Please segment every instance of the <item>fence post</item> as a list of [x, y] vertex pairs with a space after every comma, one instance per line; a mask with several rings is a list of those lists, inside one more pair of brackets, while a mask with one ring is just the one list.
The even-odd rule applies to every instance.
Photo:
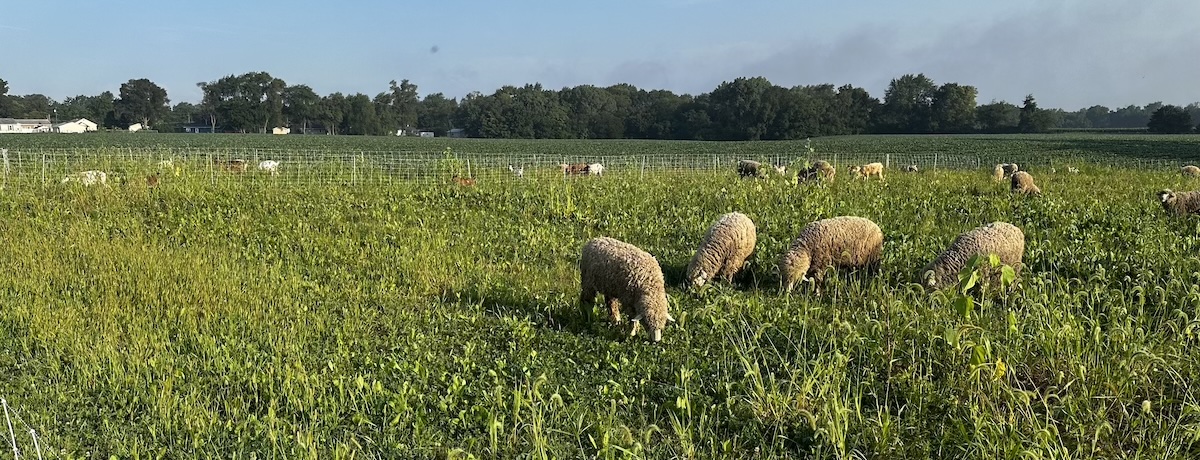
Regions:
[[890, 153], [886, 154], [885, 155], [885, 169], [890, 169]]
[[352, 155], [352, 173], [351, 184], [354, 185], [357, 183], [357, 161], [358, 157]]
[[640, 178], [644, 179], [645, 172], [646, 166], [648, 159], [645, 155], [643, 159]]
[[0, 186], [0, 189], [6, 189], [9, 175], [9, 166], [8, 149], [0, 149], [0, 153], [3, 157], [4, 169], [4, 179], [3, 186]]
[[934, 155], [933, 170], [936, 170], [938, 167], [938, 155], [936, 151], [935, 150]]
[[215, 175], [213, 168], [213, 158], [212, 153], [210, 150], [207, 154], [208, 159], [207, 163], [207, 167], [210, 174], [210, 184], [214, 186], [216, 182]]
[[47, 168], [46, 159], [46, 155], [43, 151], [42, 156], [42, 187], [45, 188], [47, 182], [46, 181], [46, 166]]

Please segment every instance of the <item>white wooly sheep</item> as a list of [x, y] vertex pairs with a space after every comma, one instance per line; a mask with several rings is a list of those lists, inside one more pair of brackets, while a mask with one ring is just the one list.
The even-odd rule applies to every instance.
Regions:
[[65, 176], [61, 183], [65, 184], [71, 182], [78, 182], [83, 185], [87, 186], [102, 185], [107, 186], [107, 175], [105, 172], [97, 170], [89, 170], [75, 173]]
[[609, 237], [599, 237], [589, 241], [584, 245], [579, 263], [581, 279], [580, 305], [591, 307], [597, 294], [603, 295], [613, 323], [620, 323], [621, 307], [632, 308], [635, 312], [630, 335], [636, 335], [639, 323], [643, 323], [655, 342], [660, 341], [663, 328], [674, 320], [669, 313], [663, 273], [656, 259], [648, 253], [633, 245]]
[[756, 243], [756, 226], [749, 217], [741, 213], [733, 212], [721, 216], [709, 229], [693, 258], [687, 267], [685, 278], [685, 288], [691, 287], [700, 288], [710, 279], [719, 278], [731, 283], [734, 276], [744, 267], [746, 260], [753, 251]]
[[591, 163], [593, 164], [588, 164], [585, 170], [585, 174], [590, 175], [602, 176], [603, 172], [605, 168], [603, 164], [599, 163]]
[[1163, 209], [1169, 212], [1181, 215], [1200, 213], [1200, 191], [1179, 192], [1175, 192], [1169, 189], [1165, 189], [1157, 193]]
[[524, 170], [523, 166], [519, 166], [515, 167], [511, 164], [507, 166], [509, 170], [516, 178], [523, 178]]
[[259, 162], [258, 167], [259, 171], [269, 172], [273, 176], [277, 175], [280, 164], [280, 162], [275, 160], [264, 160]]
[[1024, 234], [1020, 228], [1005, 222], [995, 222], [960, 234], [938, 257], [922, 270], [922, 280], [924, 285], [931, 289], [938, 290], [957, 283], [959, 273], [971, 258], [977, 255], [982, 256], [997, 255], [1002, 263], [1013, 268], [1015, 274], [1020, 274], [1025, 243]]
[[883, 163], [876, 162], [858, 166], [854, 166], [849, 170], [854, 177], [862, 177], [868, 181], [870, 177], [875, 176], [882, 180], [884, 179], [883, 173], [884, 167]]
[[1019, 166], [1014, 163], [1001, 163], [996, 165], [993, 171], [993, 179], [998, 182], [1009, 178], [1019, 170]]

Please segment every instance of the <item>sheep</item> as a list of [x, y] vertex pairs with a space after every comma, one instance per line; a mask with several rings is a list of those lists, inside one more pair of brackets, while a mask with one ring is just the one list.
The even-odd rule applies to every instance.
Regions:
[[1035, 184], [1032, 175], [1024, 171], [1017, 171], [1012, 175], [1011, 182], [1011, 191], [1014, 193], [1018, 193], [1030, 195], [1041, 195], [1041, 190]]
[[146, 176], [146, 183], [148, 188], [154, 188], [158, 187], [160, 181], [158, 173], [152, 175]]
[[872, 176], [878, 176], [880, 180], [884, 179], [883, 173], [884, 165], [878, 162], [871, 163], [860, 166], [853, 166], [849, 171], [856, 177], [862, 177], [868, 180]]
[[749, 177], [760, 178], [765, 177], [765, 170], [760, 162], [751, 160], [740, 160], [738, 164], [738, 175], [743, 178]]
[[1186, 178], [1191, 178], [1200, 177], [1200, 167], [1192, 165], [1186, 165], [1181, 168], [1181, 174]]
[[745, 266], [746, 260], [753, 251], [756, 243], [756, 227], [752, 220], [742, 213], [733, 212], [721, 216], [709, 229], [686, 270], [684, 287], [702, 287], [709, 279], [721, 278], [728, 282], [732, 282], [733, 277]]
[[917, 165], [913, 164], [905, 167], [905, 171], [911, 173], [918, 173], [919, 169]]
[[922, 284], [935, 291], [956, 284], [960, 272], [972, 257], [994, 254], [999, 257], [1000, 262], [1013, 268], [1015, 274], [1019, 275], [1025, 244], [1024, 234], [1020, 228], [1005, 222], [994, 222], [961, 234], [955, 238], [951, 245], [922, 270]]
[[1001, 163], [996, 165], [993, 171], [993, 177], [996, 182], [999, 182], [1010, 177], [1018, 171], [1019, 169], [1018, 165], [1014, 163]]
[[582, 175], [587, 173], [588, 164], [584, 163], [579, 163], [565, 164], [565, 163], [559, 165], [564, 175], [565, 176], [578, 175]]
[[648, 253], [633, 245], [608, 237], [598, 237], [587, 242], [583, 247], [579, 264], [581, 281], [580, 305], [590, 311], [597, 294], [603, 295], [613, 323], [620, 324], [622, 307], [633, 308], [635, 316], [632, 320], [631, 336], [636, 335], [639, 324], [644, 324], [654, 342], [660, 341], [662, 332], [668, 322], [675, 321], [669, 313], [663, 273], [656, 259]]
[[1162, 206], [1165, 211], [1180, 215], [1193, 214], [1200, 213], [1200, 191], [1178, 192], [1174, 192], [1169, 189], [1164, 189], [1157, 194]]
[[774, 165], [773, 167], [777, 174], [781, 175], [779, 176], [784, 176], [786, 173], [786, 165]]
[[264, 160], [259, 162], [258, 167], [259, 171], [269, 172], [273, 176], [278, 175], [278, 170], [281, 162], [274, 160]]
[[103, 185], [107, 186], [107, 173], [97, 170], [88, 170], [71, 174], [66, 176], [62, 179], [61, 183], [65, 184], [69, 182], [78, 182], [84, 186]]
[[452, 176], [452, 182], [458, 185], [466, 187], [471, 187], [476, 185], [476, 178], [466, 178], [458, 176]]
[[514, 167], [511, 163], [508, 167], [509, 171], [517, 178], [523, 178], [524, 169], [523, 166]]
[[1072, 174], [1077, 174], [1080, 172], [1079, 168], [1071, 166], [1068, 166], [1067, 171]]
[[812, 180], [827, 180], [832, 182], [836, 172], [835, 168], [827, 162], [822, 160], [817, 160], [811, 167], [801, 171], [797, 176], [797, 180], [801, 182]]
[[214, 158], [213, 162], [215, 166], [219, 167], [219, 168], [230, 172], [241, 173], [247, 171], [247, 161], [243, 159], [232, 159], [224, 161], [218, 160]]
[[842, 268], [854, 268], [863, 267], [873, 270], [878, 270], [882, 252], [883, 234], [879, 227], [869, 219], [851, 216], [842, 216], [815, 221], [804, 227], [798, 236], [791, 243], [788, 251], [781, 255], [775, 268], [781, 285], [785, 292], [792, 292], [796, 281], [807, 281], [811, 275], [819, 296], [825, 272], [829, 267]]
[[589, 175], [602, 176], [604, 170], [604, 166], [600, 163], [593, 163], [587, 165], [584, 171], [584, 174]]

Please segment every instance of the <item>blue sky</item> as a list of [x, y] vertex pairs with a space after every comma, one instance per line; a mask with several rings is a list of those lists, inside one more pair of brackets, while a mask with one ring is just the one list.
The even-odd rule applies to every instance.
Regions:
[[200, 100], [197, 82], [253, 71], [266, 71], [292, 84], [310, 84], [319, 94], [386, 91], [389, 80], [410, 79], [423, 95], [436, 92], [459, 98], [473, 90], [489, 93], [502, 85], [538, 82], [549, 88], [589, 84], [631, 83], [639, 87], [697, 94], [740, 76], [763, 76], [782, 86], [828, 83], [857, 85], [880, 97], [891, 78], [921, 71], [938, 83], [955, 82], [977, 86], [980, 104], [995, 99], [1018, 103], [1031, 92], [1042, 106], [1075, 109], [1101, 103], [1113, 108], [1156, 101], [1180, 104], [1200, 101], [1200, 33], [1200, 2], [1192, 0], [957, 0], [767, 1], [763, 0], [523, 1], [497, 2], [455, 0], [434, 2], [363, 0], [351, 2], [293, 1], [102, 2], [6, 2], [0, 9], [0, 33], [7, 38], [0, 52], [0, 78], [9, 82], [10, 94], [42, 93], [56, 99], [117, 89], [130, 78], [148, 78], [167, 89], [172, 102]]

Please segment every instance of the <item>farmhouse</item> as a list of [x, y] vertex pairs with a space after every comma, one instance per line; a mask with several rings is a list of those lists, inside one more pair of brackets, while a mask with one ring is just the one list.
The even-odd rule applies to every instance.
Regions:
[[24, 119], [0, 118], [0, 133], [39, 133], [51, 131], [51, 124], [49, 119]]
[[214, 133], [214, 130], [212, 124], [186, 124], [182, 126], [184, 133]]

